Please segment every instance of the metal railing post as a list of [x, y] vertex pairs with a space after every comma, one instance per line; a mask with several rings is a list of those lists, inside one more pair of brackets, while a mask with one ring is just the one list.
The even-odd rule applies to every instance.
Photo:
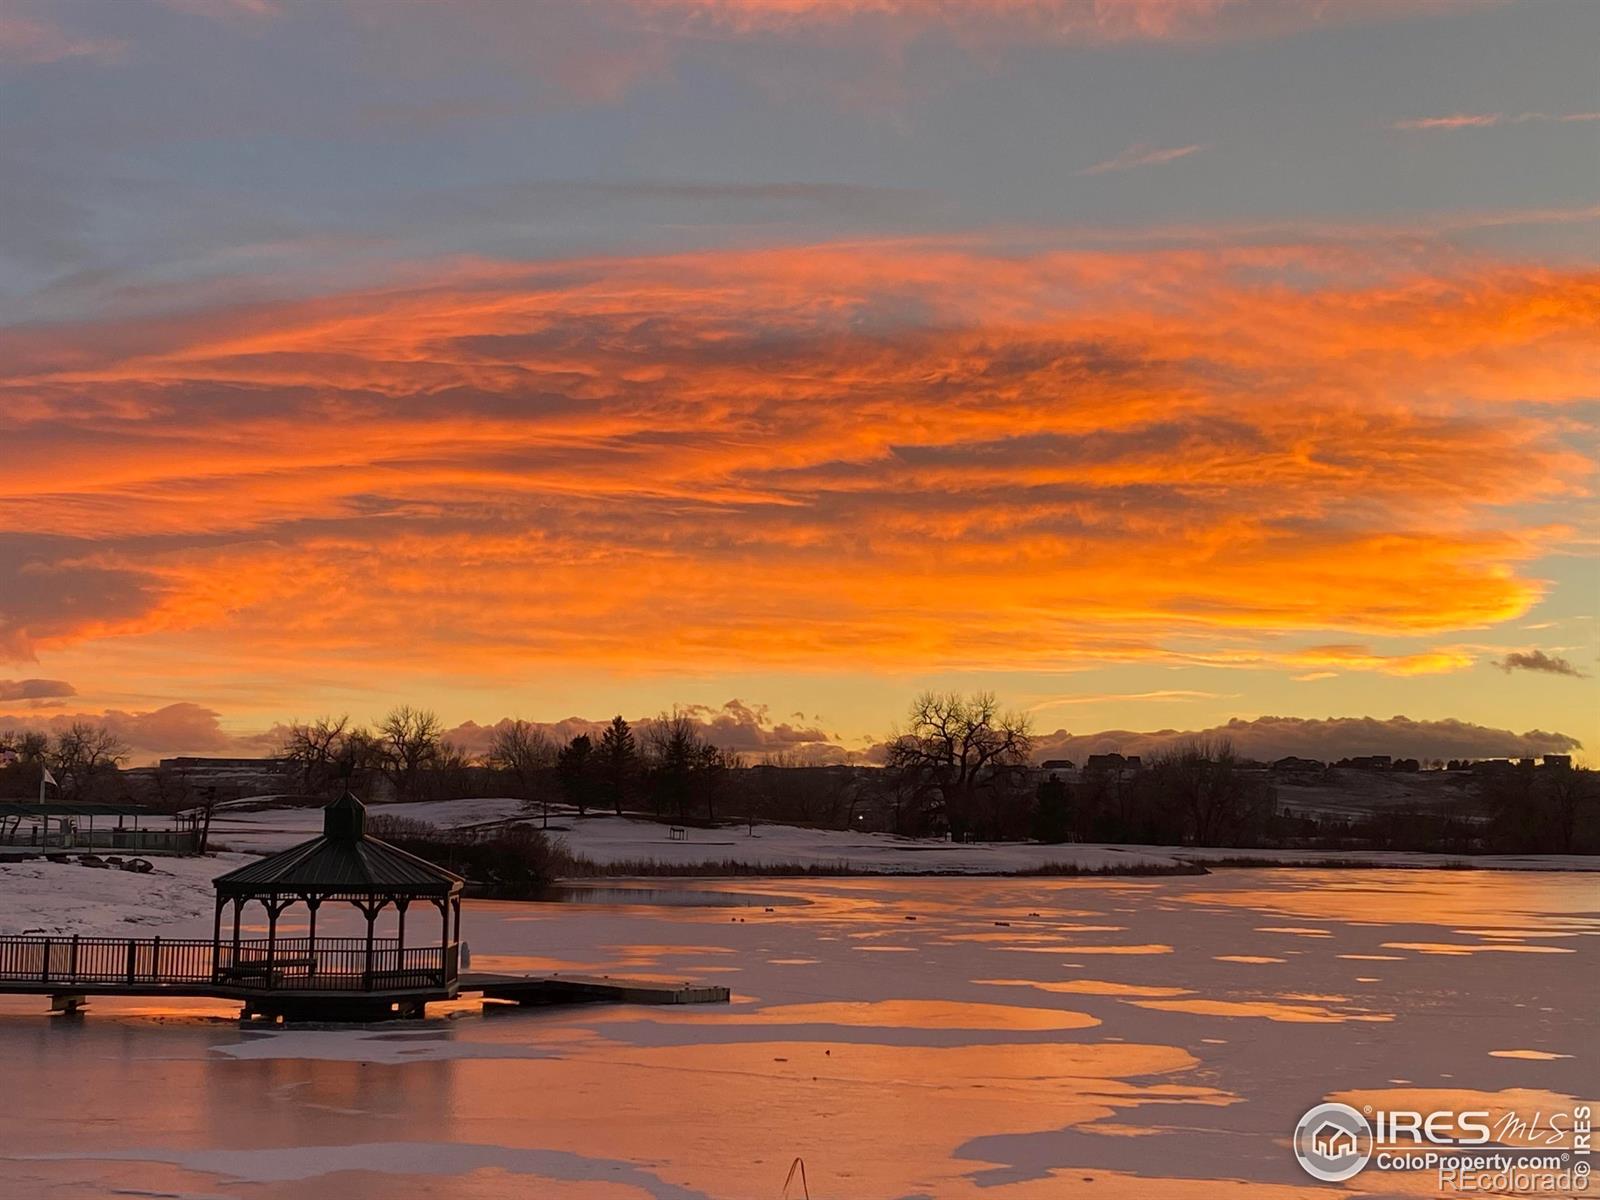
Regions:
[[49, 977], [51, 938], [45, 937], [43, 944], [43, 951], [41, 973], [41, 982], [49, 982]]

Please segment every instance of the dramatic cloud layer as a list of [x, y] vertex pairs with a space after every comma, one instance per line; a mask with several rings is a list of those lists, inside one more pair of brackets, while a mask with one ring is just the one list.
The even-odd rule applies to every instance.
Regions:
[[1320, 243], [1120, 250], [889, 242], [516, 267], [464, 263], [412, 285], [284, 303], [0, 333], [0, 400], [11, 419], [0, 519], [11, 530], [0, 597], [0, 648], [15, 659], [111, 636], [172, 635], [223, 641], [237, 664], [357, 668], [393, 661], [491, 678], [551, 660], [662, 669], [702, 663], [1027, 668], [1139, 659], [1409, 672], [1466, 666], [1471, 656], [1426, 644], [1396, 660], [1314, 630], [1428, 636], [1520, 616], [1542, 591], [1520, 568], [1564, 536], [1534, 505], [1585, 493], [1589, 462], [1566, 444], [1596, 378], [1600, 276], [1395, 245]]
[[[1398, 716], [1383, 720], [1365, 717], [1315, 719], [1264, 717], [1195, 730], [1108, 730], [1080, 735], [1061, 729], [1036, 737], [1034, 761], [1065, 758], [1080, 762], [1090, 753], [1151, 754], [1191, 739], [1229, 739], [1242, 755], [1264, 760], [1293, 755], [1330, 761], [1358, 754], [1389, 754], [1396, 757], [1449, 758], [1515, 757], [1580, 750], [1581, 741], [1564, 733], [1533, 730], [1522, 734], [1458, 720], [1427, 721]], [[251, 756], [276, 754], [283, 743], [286, 725], [236, 734], [225, 729], [218, 711], [192, 702], [177, 702], [153, 710], [0, 714], [0, 730], [27, 729], [58, 732], [79, 721], [107, 727], [130, 746], [133, 766], [176, 755]], [[711, 744], [743, 754], [750, 763], [778, 761], [809, 764], [882, 762], [882, 744], [864, 750], [853, 748], [815, 721], [798, 714], [777, 718], [765, 707], [733, 699], [720, 706], [679, 706]], [[474, 758], [487, 754], [496, 730], [512, 721], [509, 717], [488, 724], [469, 720], [447, 730], [444, 737]], [[560, 744], [581, 733], [599, 737], [610, 716], [573, 716], [561, 720], [530, 722]], [[640, 714], [627, 717], [642, 746], [657, 716]], [[1096, 702], [1127, 697], [1092, 697]]]
[[[283, 723], [255, 732], [234, 733], [224, 729], [220, 712], [194, 702], [179, 702], [144, 711], [117, 710], [0, 714], [0, 730], [38, 730], [56, 734], [79, 722], [108, 728], [131, 748], [130, 764], [142, 765], [159, 758], [186, 754], [225, 757], [273, 755], [279, 752], [289, 728]], [[673, 712], [688, 717], [700, 734], [714, 745], [744, 755], [751, 763], [779, 760], [811, 764], [844, 761], [857, 757], [827, 731], [798, 713], [787, 719], [775, 717], [765, 705], [749, 705], [735, 698], [718, 707], [699, 705], [677, 705]], [[488, 725], [469, 720], [445, 731], [445, 738], [468, 755], [479, 758], [489, 751], [496, 730], [512, 722], [509, 716]], [[557, 721], [530, 722], [560, 745], [582, 733], [598, 738], [612, 717], [573, 717]], [[73, 695], [71, 687], [56, 680], [0, 681], [0, 700]], [[634, 734], [643, 747], [660, 714], [630, 716]]]
[[153, 710], [133, 711], [111, 709], [94, 712], [56, 712], [44, 718], [39, 713], [0, 714], [0, 730], [33, 730], [56, 734], [79, 722], [104, 727], [121, 739], [130, 748], [129, 765], [142, 765], [158, 757], [179, 754], [222, 755], [257, 755], [273, 753], [278, 743], [271, 734], [235, 735], [223, 729], [218, 711], [192, 702], [176, 702]]
[[[808, 763], [843, 761], [851, 755], [831, 734], [795, 713], [790, 720], [774, 719], [766, 705], [750, 705], [734, 698], [718, 708], [701, 705], [678, 706], [675, 711], [689, 718], [700, 734], [714, 745], [749, 757], [751, 761], [768, 761], [777, 758]], [[612, 718], [570, 717], [556, 722], [529, 722], [560, 744], [582, 734], [598, 739]], [[468, 721], [448, 731], [445, 736], [455, 745], [476, 756], [487, 752], [496, 730], [511, 722], [509, 717], [489, 726]], [[628, 717], [636, 739], [643, 745], [659, 716]]]
[[1315, 719], [1264, 717], [1253, 720], [1236, 719], [1217, 727], [1192, 731], [1166, 730], [1142, 732], [1112, 730], [1091, 734], [1072, 734], [1062, 730], [1039, 738], [1036, 759], [1066, 758], [1080, 763], [1091, 753], [1151, 754], [1189, 740], [1228, 739], [1243, 756], [1268, 761], [1289, 755], [1328, 761], [1350, 756], [1375, 754], [1432, 759], [1539, 756], [1548, 753], [1568, 753], [1581, 747], [1576, 739], [1560, 733], [1534, 730], [1521, 734], [1456, 720], [1420, 721], [1398, 716], [1383, 720], [1367, 717]]

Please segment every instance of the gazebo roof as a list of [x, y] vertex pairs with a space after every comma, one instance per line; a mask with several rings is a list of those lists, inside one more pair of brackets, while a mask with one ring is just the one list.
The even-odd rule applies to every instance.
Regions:
[[324, 832], [321, 836], [216, 877], [213, 884], [219, 897], [297, 894], [327, 897], [448, 897], [460, 891], [464, 883], [462, 877], [365, 833], [366, 805], [348, 792], [324, 809]]

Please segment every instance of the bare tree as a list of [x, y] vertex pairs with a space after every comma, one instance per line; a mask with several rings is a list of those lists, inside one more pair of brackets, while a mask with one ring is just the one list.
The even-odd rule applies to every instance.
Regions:
[[383, 769], [392, 783], [397, 798], [407, 800], [415, 798], [420, 774], [437, 760], [441, 752], [442, 726], [435, 712], [400, 705], [389, 712], [377, 728], [377, 743]]
[[695, 782], [694, 776], [702, 761], [704, 743], [694, 719], [678, 708], [671, 713], [663, 713], [648, 727], [645, 737], [649, 760], [649, 777], [657, 815], [661, 816], [663, 808], [673, 810], [680, 819], [687, 816]]
[[46, 757], [50, 746], [50, 736], [42, 731], [22, 729], [0, 731], [0, 752], [14, 755], [19, 763], [29, 763], [41, 761]]
[[350, 728], [350, 717], [346, 714], [335, 718], [326, 716], [309, 723], [292, 722], [284, 734], [280, 750], [281, 756], [296, 764], [300, 775], [302, 792], [308, 795], [319, 795], [328, 790], [339, 773], [345, 744], [355, 731]]
[[104, 771], [115, 771], [127, 758], [130, 752], [128, 745], [109, 728], [76, 721], [56, 736], [53, 749], [47, 756], [64, 794], [78, 796], [94, 776]]
[[645, 735], [648, 765], [648, 777], [658, 816], [664, 807], [674, 810], [680, 819], [687, 817], [697, 802], [704, 802], [708, 822], [715, 823], [718, 802], [729, 786], [729, 773], [745, 766], [741, 756], [715, 746], [702, 735], [700, 726], [688, 713], [676, 708], [672, 713], [664, 713], [651, 723]]
[[1006, 768], [1027, 765], [1033, 746], [1028, 719], [1022, 714], [1001, 711], [993, 694], [984, 692], [967, 697], [957, 693], [929, 692], [919, 695], [910, 707], [907, 730], [893, 734], [888, 743], [886, 765], [928, 814], [942, 813], [952, 835], [960, 836], [986, 820], [981, 803], [984, 794], [993, 790]]
[[1149, 766], [1156, 794], [1162, 802], [1176, 806], [1184, 818], [1186, 835], [1196, 845], [1237, 844], [1231, 840], [1243, 831], [1259, 789], [1242, 771], [1240, 760], [1230, 739], [1192, 740], [1180, 743], [1154, 756]]
[[544, 776], [555, 764], [557, 750], [549, 736], [526, 720], [516, 719], [501, 724], [494, 731], [487, 757], [487, 765], [513, 777], [519, 798], [525, 800], [533, 799]]

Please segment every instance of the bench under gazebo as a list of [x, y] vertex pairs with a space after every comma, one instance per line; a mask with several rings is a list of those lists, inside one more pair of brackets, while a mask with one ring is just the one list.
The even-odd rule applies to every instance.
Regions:
[[[452, 998], [457, 994], [462, 877], [367, 834], [365, 804], [348, 792], [325, 809], [323, 835], [215, 878], [213, 985], [245, 1000], [248, 1013], [295, 1015], [339, 1015], [419, 1012], [427, 1001]], [[365, 921], [364, 937], [317, 936], [318, 911], [328, 902], [351, 905]], [[267, 920], [266, 938], [242, 936], [243, 912], [252, 901], [261, 905]], [[306, 933], [280, 937], [278, 924], [285, 911], [298, 903], [307, 909]], [[379, 936], [379, 920], [393, 924], [394, 934]], [[224, 937], [224, 915], [231, 906], [231, 937]], [[422, 933], [416, 944], [407, 945], [408, 919], [412, 936]]]

